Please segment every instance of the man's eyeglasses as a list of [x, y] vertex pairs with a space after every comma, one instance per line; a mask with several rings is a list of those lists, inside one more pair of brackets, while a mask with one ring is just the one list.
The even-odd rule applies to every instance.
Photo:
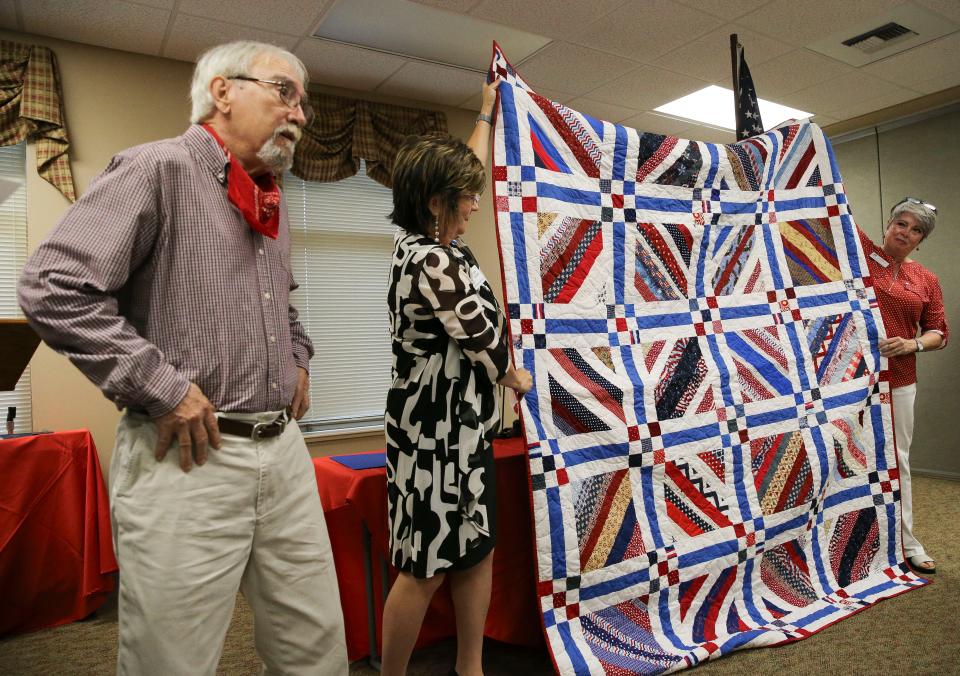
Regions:
[[262, 79], [246, 76], [230, 76], [228, 79], [247, 81], [271, 85], [276, 87], [281, 101], [290, 108], [300, 107], [308, 124], [312, 120], [314, 112], [306, 96], [301, 97], [293, 83], [285, 80], [270, 80]]
[[901, 201], [894, 205], [893, 209], [902, 204], [907, 203], [917, 204], [926, 208], [933, 212], [935, 214], [937, 214], [937, 210], [936, 206], [928, 202], [913, 197], [904, 197]]

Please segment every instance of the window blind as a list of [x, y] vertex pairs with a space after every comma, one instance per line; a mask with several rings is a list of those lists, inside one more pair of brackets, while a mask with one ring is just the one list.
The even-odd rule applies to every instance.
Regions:
[[311, 408], [302, 423], [307, 431], [382, 427], [386, 396], [390, 383], [391, 347], [386, 298], [395, 227], [387, 219], [392, 208], [392, 191], [366, 176], [363, 163], [357, 175], [334, 183], [307, 182], [288, 173], [283, 179], [290, 220], [292, 273], [301, 287], [290, 297], [317, 351], [311, 363]]
[[[26, 192], [25, 183], [25, 143], [14, 146], [0, 147], [0, 179], [17, 183], [18, 187], [11, 196], [0, 204], [0, 318], [19, 318], [23, 317], [17, 302], [16, 287], [19, 274], [26, 260], [27, 246]], [[27, 432], [32, 430], [30, 372], [29, 366], [19, 381], [14, 391], [0, 391], [0, 425], [6, 419], [7, 407], [13, 406], [17, 408], [15, 432]], [[7, 431], [4, 425], [0, 433]], [[0, 344], [0, 355], [4, 348]]]

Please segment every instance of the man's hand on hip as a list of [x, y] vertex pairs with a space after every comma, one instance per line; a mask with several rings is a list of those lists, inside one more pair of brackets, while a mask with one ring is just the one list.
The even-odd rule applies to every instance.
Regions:
[[298, 381], [297, 386], [292, 403], [289, 410], [291, 415], [299, 421], [310, 407], [310, 398], [309, 375], [305, 369], [298, 367]]
[[158, 462], [163, 460], [174, 438], [178, 443], [181, 469], [186, 472], [190, 471], [194, 462], [199, 466], [205, 464], [209, 445], [218, 450], [221, 440], [214, 408], [196, 384], [191, 383], [187, 393], [175, 409], [164, 415], [154, 419], [158, 435], [155, 455]]

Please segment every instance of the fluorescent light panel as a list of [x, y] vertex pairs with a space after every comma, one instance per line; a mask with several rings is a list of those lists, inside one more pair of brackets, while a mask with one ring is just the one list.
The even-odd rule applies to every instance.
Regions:
[[[663, 105], [655, 109], [657, 112], [711, 126], [732, 130], [736, 128], [733, 90], [715, 85], [711, 85], [702, 89]], [[812, 117], [813, 113], [803, 111], [762, 99], [758, 99], [761, 118], [766, 129], [772, 128], [785, 121], [793, 119], [800, 120]]]

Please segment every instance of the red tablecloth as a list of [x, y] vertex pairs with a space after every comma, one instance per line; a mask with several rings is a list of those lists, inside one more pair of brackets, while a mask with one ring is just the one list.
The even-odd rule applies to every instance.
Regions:
[[[484, 635], [494, 639], [519, 645], [538, 646], [544, 644], [537, 603], [529, 496], [523, 441], [519, 439], [495, 440], [494, 451], [496, 460], [498, 524], [497, 544], [494, 555], [492, 598]], [[386, 557], [387, 533], [386, 483], [384, 469], [352, 470], [329, 458], [316, 458], [314, 462], [318, 486], [326, 517], [337, 572], [346, 628], [348, 655], [351, 661], [368, 655], [368, 634], [361, 527], [364, 523], [371, 532], [374, 557]], [[432, 601], [417, 644], [421, 645], [456, 634], [452, 602], [445, 585]], [[383, 600], [381, 593], [380, 566], [374, 564], [374, 588], [377, 612], [376, 623], [379, 646]]]
[[113, 573], [118, 570], [111, 539], [108, 499], [95, 446], [88, 431], [81, 430], [0, 440], [0, 635], [24, 632], [60, 625], [86, 617], [100, 606], [114, 587]]

